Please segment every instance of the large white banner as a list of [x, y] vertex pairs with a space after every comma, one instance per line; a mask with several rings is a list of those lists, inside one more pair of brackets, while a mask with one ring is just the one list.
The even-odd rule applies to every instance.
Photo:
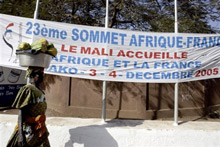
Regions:
[[208, 34], [158, 33], [112, 29], [106, 29], [102, 27], [96, 27], [77, 25], [32, 19], [12, 16], [0, 14], [1, 43], [0, 50], [0, 65], [9, 67], [20, 68], [15, 53], [17, 47], [20, 42], [28, 42], [31, 44], [34, 39], [44, 38], [55, 45], [58, 50], [58, 56], [53, 58], [50, 67], [46, 71], [47, 73], [66, 76], [89, 79], [112, 81], [135, 82], [168, 83], [189, 81], [214, 78], [220, 77], [219, 71], [220, 63], [220, 34]]

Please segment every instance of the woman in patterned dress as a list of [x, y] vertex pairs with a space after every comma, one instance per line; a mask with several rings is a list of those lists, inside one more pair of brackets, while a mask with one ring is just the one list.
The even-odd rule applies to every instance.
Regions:
[[19, 113], [18, 122], [12, 135], [8, 142], [7, 147], [50, 147], [49, 141], [48, 138], [49, 133], [47, 130], [45, 123], [46, 118], [45, 113], [47, 106], [45, 97], [44, 92], [40, 89], [39, 85], [43, 80], [43, 72], [44, 68], [36, 67], [29, 67], [26, 74], [30, 81], [27, 85], [23, 86], [19, 91], [12, 106], [13, 107], [19, 109]]

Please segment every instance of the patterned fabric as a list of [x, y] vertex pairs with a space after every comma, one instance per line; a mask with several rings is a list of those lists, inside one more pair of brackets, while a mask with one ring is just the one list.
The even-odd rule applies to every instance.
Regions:
[[[50, 147], [49, 141], [48, 138], [49, 132], [48, 132], [46, 127], [45, 122], [46, 119], [45, 114], [47, 107], [46, 101], [43, 92], [33, 85], [29, 84], [24, 86], [19, 90], [19, 91], [15, 100], [12, 106], [13, 107], [17, 108], [22, 110], [24, 123], [23, 124], [23, 130], [25, 134], [27, 145], [29, 147]], [[8, 142], [7, 147], [17, 147], [18, 145], [18, 130], [15, 126], [15, 130], [12, 135]]]

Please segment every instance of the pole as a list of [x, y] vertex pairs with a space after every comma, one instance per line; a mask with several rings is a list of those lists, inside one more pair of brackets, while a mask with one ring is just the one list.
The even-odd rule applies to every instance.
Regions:
[[[36, 5], [34, 13], [34, 20], [37, 19], [38, 15], [39, 1], [40, 0], [37, 0], [36, 3]], [[26, 83], [29, 84], [31, 83], [30, 78], [28, 76], [27, 81]], [[32, 43], [33, 41], [33, 40], [34, 36], [33, 38], [34, 35], [32, 33]]]
[[[102, 122], [105, 122], [106, 116], [106, 99], [107, 87], [106, 89], [107, 85], [107, 82], [105, 81], [103, 81], [103, 88], [102, 103]], [[105, 27], [106, 31], [108, 27], [108, 10], [109, 12], [108, 7], [109, 2], [110, 1], [106, 0], [106, 10], [105, 23]], [[107, 43], [105, 48], [106, 50], [107, 48]]]
[[[34, 14], [34, 22], [38, 17], [38, 12], [39, 4], [39, 0], [37, 0], [36, 3]], [[34, 39], [34, 34], [32, 34], [32, 43]]]
[[39, 0], [37, 0], [36, 3], [36, 5], [34, 15], [34, 19], [37, 19], [38, 15], [38, 10], [39, 4]]
[[[175, 85], [175, 90], [174, 97], [175, 95], [174, 104], [174, 121], [173, 125], [176, 126], [178, 126], [178, 82], [176, 82]], [[177, 35], [178, 31], [178, 27], [177, 12], [177, 0], [175, 0], [175, 32]]]

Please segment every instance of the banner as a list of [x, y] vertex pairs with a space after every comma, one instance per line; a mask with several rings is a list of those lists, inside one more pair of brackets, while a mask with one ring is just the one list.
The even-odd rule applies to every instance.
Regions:
[[21, 87], [25, 85], [26, 83], [25, 75], [25, 71], [23, 71], [19, 69], [14, 69], [3, 67], [0, 66], [0, 107], [3, 106], [11, 106], [20, 88]]
[[16, 68], [20, 68], [15, 53], [17, 47], [20, 42], [26, 42], [30, 43], [34, 40], [44, 38], [55, 45], [58, 50], [58, 56], [53, 58], [50, 67], [46, 69], [46, 73], [79, 78], [99, 80], [128, 82], [159, 83], [167, 83], [182, 82], [214, 78], [220, 77], [219, 70], [220, 62], [219, 58], [220, 54], [220, 34], [206, 34], [164, 33], [143, 32], [139, 31], [132, 31], [88, 26], [78, 25], [31, 19], [0, 14], [1, 39], [0, 56], [0, 65], [7, 66]]

